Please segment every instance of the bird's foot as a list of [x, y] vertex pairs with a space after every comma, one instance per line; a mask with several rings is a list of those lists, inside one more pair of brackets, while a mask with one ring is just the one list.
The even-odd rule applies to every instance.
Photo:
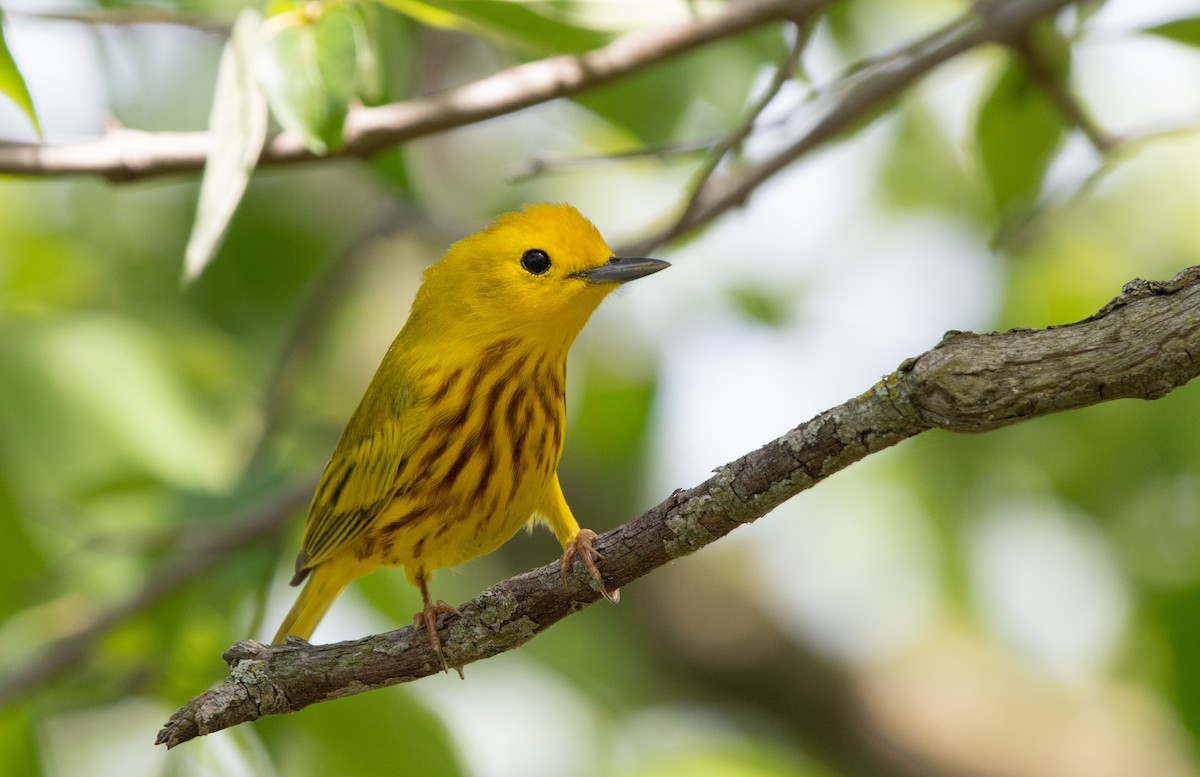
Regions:
[[[431, 646], [444, 672], [448, 672], [448, 665], [445, 658], [437, 625], [437, 619], [440, 614], [450, 613], [462, 617], [461, 611], [441, 600], [430, 603], [427, 599], [424, 608], [415, 614], [413, 621], [414, 631], [419, 632], [423, 627], [428, 630]], [[461, 667], [455, 667], [462, 679], [463, 675]]]
[[581, 529], [567, 545], [560, 559], [561, 575], [564, 586], [574, 557], [578, 556], [582, 561], [586, 569], [602, 595], [609, 601], [615, 604], [620, 601], [620, 589], [615, 589], [610, 593], [606, 588], [595, 560], [603, 556], [592, 546], [598, 537], [591, 529]]

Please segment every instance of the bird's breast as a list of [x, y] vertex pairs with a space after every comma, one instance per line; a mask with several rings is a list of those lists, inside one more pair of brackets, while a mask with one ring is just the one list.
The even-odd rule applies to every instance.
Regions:
[[417, 377], [423, 388], [425, 428], [413, 449], [395, 497], [377, 521], [379, 539], [389, 545], [387, 564], [417, 563], [429, 568], [447, 567], [493, 550], [513, 535], [541, 504], [553, 478], [562, 451], [565, 409], [565, 362], [538, 358], [522, 350], [516, 340], [501, 340], [482, 350], [473, 362], [442, 368]]

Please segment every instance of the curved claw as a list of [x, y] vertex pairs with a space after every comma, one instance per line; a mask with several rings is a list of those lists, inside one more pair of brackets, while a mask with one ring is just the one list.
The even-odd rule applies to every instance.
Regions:
[[[435, 603], [430, 601], [425, 587], [422, 583], [421, 587], [425, 604], [422, 610], [415, 613], [413, 621], [414, 631], [419, 632], [423, 627], [428, 630], [431, 648], [437, 657], [444, 672], [448, 672], [448, 665], [443, 652], [441, 639], [437, 627], [437, 619], [440, 614], [449, 613], [462, 617], [461, 611], [441, 600]], [[461, 667], [455, 667], [461, 678], [463, 675]]]
[[578, 556], [581, 560], [600, 593], [609, 601], [615, 604], [620, 601], [620, 589], [615, 589], [610, 593], [605, 586], [600, 572], [594, 558], [603, 558], [602, 554], [592, 546], [598, 537], [593, 530], [581, 529], [567, 545], [560, 559], [561, 578], [564, 586], [574, 557]]

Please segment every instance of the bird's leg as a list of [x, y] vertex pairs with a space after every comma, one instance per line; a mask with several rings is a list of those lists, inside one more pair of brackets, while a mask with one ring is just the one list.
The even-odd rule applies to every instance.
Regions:
[[[432, 603], [427, 586], [427, 577], [420, 577], [417, 582], [421, 593], [424, 605], [423, 609], [414, 615], [414, 630], [418, 632], [423, 628], [427, 628], [431, 646], [441, 665], [444, 672], [448, 672], [448, 666], [443, 651], [440, 637], [437, 626], [437, 617], [444, 613], [451, 613], [460, 617], [462, 613], [456, 608], [441, 600]], [[462, 669], [456, 667], [461, 679]]]
[[620, 601], [620, 589], [614, 589], [611, 593], [606, 589], [600, 572], [594, 559], [603, 557], [592, 545], [598, 537], [592, 530], [584, 528], [579, 530], [575, 535], [573, 539], [568, 542], [560, 559], [561, 575], [564, 586], [573, 559], [576, 555], [581, 559], [585, 567], [598, 589], [607, 600], [615, 604]]

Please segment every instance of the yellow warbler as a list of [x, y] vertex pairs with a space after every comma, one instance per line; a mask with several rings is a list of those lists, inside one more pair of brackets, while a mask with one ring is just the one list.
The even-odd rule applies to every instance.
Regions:
[[564, 387], [567, 350], [596, 307], [618, 285], [668, 267], [662, 260], [614, 257], [595, 227], [569, 205], [536, 204], [498, 218], [491, 226], [452, 245], [445, 257], [427, 269], [407, 321], [392, 344], [338, 442], [315, 492], [292, 585], [308, 580], [275, 637], [276, 644], [291, 636], [307, 639], [339, 593], [352, 580], [382, 566], [404, 566], [408, 579], [420, 590], [425, 607], [413, 619], [417, 629], [425, 627], [443, 668], [447, 667], [435, 623], [438, 614], [456, 610], [429, 597], [427, 583], [432, 572], [493, 551], [530, 520], [548, 524], [563, 547], [563, 576], [576, 555], [608, 597], [593, 558], [594, 532], [579, 527], [562, 494], [556, 471], [564, 440]]

